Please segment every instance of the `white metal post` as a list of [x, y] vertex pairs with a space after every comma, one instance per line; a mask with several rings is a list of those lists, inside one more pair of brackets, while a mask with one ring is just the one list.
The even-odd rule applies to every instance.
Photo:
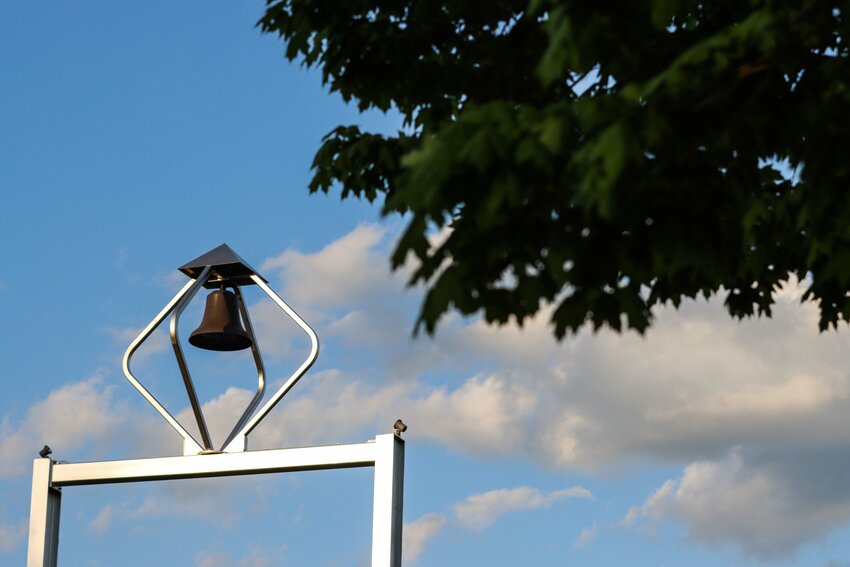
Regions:
[[376, 435], [377, 450], [374, 467], [374, 491], [372, 545], [372, 567], [402, 567], [402, 526], [404, 470], [404, 442], [399, 436], [392, 434]]
[[52, 486], [52, 477], [53, 461], [49, 458], [34, 459], [29, 532], [27, 567], [56, 567], [57, 563], [61, 496], [60, 489]]

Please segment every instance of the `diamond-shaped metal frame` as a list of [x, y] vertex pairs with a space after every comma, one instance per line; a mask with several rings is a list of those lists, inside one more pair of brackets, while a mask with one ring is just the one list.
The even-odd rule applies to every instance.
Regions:
[[[233, 453], [247, 450], [247, 436], [307, 371], [317, 359], [319, 351], [318, 337], [311, 327], [282, 299], [268, 285], [265, 279], [261, 276], [225, 244], [180, 267], [180, 271], [190, 277], [189, 281], [131, 343], [125, 352], [122, 365], [125, 376], [131, 384], [177, 432], [184, 440], [183, 455], [220, 452]], [[235, 291], [240, 312], [247, 332], [252, 340], [252, 353], [258, 373], [258, 388], [251, 401], [220, 448], [214, 449], [179, 340], [178, 331], [179, 317], [197, 293], [203, 287], [218, 287], [222, 285], [230, 287]], [[256, 285], [307, 334], [311, 342], [310, 353], [301, 365], [259, 410], [255, 411], [263, 397], [265, 388], [265, 372], [258, 344], [239, 285]], [[169, 328], [171, 341], [201, 437], [201, 444], [183, 427], [141, 383], [130, 370], [130, 363], [133, 355], [141, 345], [165, 319], [172, 314]]]

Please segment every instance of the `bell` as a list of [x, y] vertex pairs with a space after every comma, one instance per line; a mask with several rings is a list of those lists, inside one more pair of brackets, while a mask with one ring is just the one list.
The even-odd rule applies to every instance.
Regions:
[[232, 292], [222, 289], [211, 292], [207, 297], [204, 315], [201, 323], [197, 329], [191, 333], [189, 340], [191, 344], [199, 348], [216, 351], [230, 351], [241, 350], [252, 346], [253, 341], [243, 327], [239, 316], [236, 295]]

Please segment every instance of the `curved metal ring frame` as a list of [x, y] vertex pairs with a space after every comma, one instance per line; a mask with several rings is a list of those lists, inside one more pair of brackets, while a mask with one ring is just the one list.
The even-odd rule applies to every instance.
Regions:
[[[263, 397], [265, 388], [265, 371], [258, 344], [239, 285], [227, 284], [234, 290], [245, 328], [252, 341], [251, 349], [258, 375], [258, 387], [254, 396], [219, 450], [214, 449], [198, 398], [179, 342], [178, 329], [179, 317], [197, 293], [214, 275], [212, 266], [206, 266], [196, 278], [190, 280], [130, 344], [124, 354], [122, 366], [126, 378], [131, 384], [177, 432], [184, 440], [183, 451], [185, 455], [227, 452], [244, 452], [247, 448], [247, 436], [307, 371], [317, 359], [319, 351], [318, 337], [310, 326], [256, 274], [250, 275], [250, 280], [257, 285], [309, 336], [311, 343], [310, 353], [300, 366], [272, 396], [259, 411], [255, 411]], [[133, 354], [170, 313], [172, 314], [169, 327], [171, 341], [201, 438], [201, 444], [177, 421], [131, 372], [130, 363]]]

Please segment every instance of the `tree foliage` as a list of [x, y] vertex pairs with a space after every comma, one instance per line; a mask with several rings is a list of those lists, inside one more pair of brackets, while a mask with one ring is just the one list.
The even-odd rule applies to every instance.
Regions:
[[769, 314], [778, 288], [791, 277], [809, 282], [805, 299], [819, 302], [822, 330], [850, 317], [850, 217], [850, 68], [847, 43], [850, 3], [826, 0], [645, 0], [487, 0], [271, 0], [259, 26], [285, 40], [287, 57], [320, 68], [330, 89], [364, 109], [395, 110], [404, 117], [404, 127], [393, 137], [366, 132], [345, 124], [328, 133], [315, 157], [311, 191], [335, 191], [381, 202], [383, 215], [401, 214], [407, 225], [391, 258], [396, 268], [413, 256], [413, 281], [428, 285], [419, 321], [430, 333], [445, 312], [482, 313], [489, 322], [523, 321], [549, 304], [557, 337], [585, 326], [644, 330], [651, 322], [653, 305], [722, 292], [731, 315]]

